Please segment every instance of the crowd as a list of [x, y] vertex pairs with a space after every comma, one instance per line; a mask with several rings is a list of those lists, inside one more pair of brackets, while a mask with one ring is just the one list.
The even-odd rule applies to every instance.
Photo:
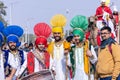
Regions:
[[[119, 50], [120, 48], [118, 36], [118, 22], [119, 24], [118, 12], [116, 8], [115, 8], [113, 13], [110, 8], [111, 7], [106, 6], [105, 1], [106, 0], [101, 0], [101, 5], [96, 9], [96, 13], [95, 16], [92, 16], [88, 18], [85, 16], [81, 15], [77, 15], [72, 18], [70, 22], [70, 25], [72, 29], [72, 34], [66, 38], [65, 39], [64, 32], [64, 28], [67, 20], [65, 16], [61, 14], [58, 14], [52, 17], [50, 21], [51, 27], [46, 23], [44, 22], [37, 23], [34, 27], [34, 33], [36, 37], [34, 43], [29, 43], [31, 44], [25, 43], [23, 46], [25, 47], [20, 47], [21, 45], [20, 38], [23, 34], [24, 31], [21, 26], [15, 25], [10, 25], [6, 27], [4, 25], [1, 21], [0, 24], [0, 80], [18, 80], [22, 79], [27, 76], [38, 72], [41, 71], [47, 70], [51, 72], [51, 75], [53, 79], [58, 80], [120, 80], [120, 55]], [[52, 41], [48, 43], [48, 39], [52, 34]], [[37, 78], [33, 78], [34, 80], [38, 80]], [[48, 80], [47, 75], [45, 80]]]

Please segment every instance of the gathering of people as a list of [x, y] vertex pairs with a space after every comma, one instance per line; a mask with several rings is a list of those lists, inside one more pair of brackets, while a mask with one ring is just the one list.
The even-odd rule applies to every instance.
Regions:
[[[95, 15], [88, 18], [86, 16], [82, 15], [76, 15], [71, 19], [69, 24], [72, 30], [71, 35], [65, 37], [64, 28], [66, 27], [67, 19], [63, 14], [57, 14], [52, 17], [50, 21], [50, 25], [45, 22], [40, 22], [36, 24], [35, 25], [33, 29], [34, 31], [35, 39], [34, 43], [25, 43], [23, 48], [20, 47], [21, 43], [20, 39], [23, 35], [24, 31], [22, 27], [17, 25], [9, 25], [5, 26], [1, 20], [0, 23], [0, 80], [120, 80], [120, 55], [119, 48], [120, 50], [119, 39], [119, 16], [116, 7], [114, 7], [115, 9], [112, 13], [112, 11], [108, 5], [106, 5], [105, 0], [101, 0], [101, 4], [96, 10], [96, 11]], [[47, 71], [51, 73], [49, 76], [42, 71]], [[43, 75], [47, 77], [39, 77]], [[48, 39], [53, 39], [49, 42]], [[52, 77], [52, 79], [50, 78], [48, 77]], [[40, 72], [42, 73], [37, 73]], [[37, 75], [40, 74], [42, 75]]]

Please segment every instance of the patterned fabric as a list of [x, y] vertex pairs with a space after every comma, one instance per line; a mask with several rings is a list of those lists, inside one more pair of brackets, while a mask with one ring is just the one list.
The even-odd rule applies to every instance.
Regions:
[[[27, 64], [28, 74], [30, 74], [34, 72], [35, 64], [35, 60], [34, 62], [35, 55], [31, 52], [30, 51], [27, 55]], [[45, 52], [44, 54], [45, 60], [44, 61], [46, 69], [50, 68], [49, 67], [50, 62], [49, 64], [50, 61], [50, 56], [48, 52]]]
[[[89, 64], [89, 60], [86, 54], [87, 50], [89, 49], [88, 44], [89, 44], [88, 41], [85, 41], [84, 46], [84, 52], [83, 50], [84, 54], [83, 57], [84, 55], [84, 70], [86, 74], [89, 74], [89, 68], [90, 68]], [[73, 70], [72, 77], [76, 76], [75, 75], [76, 66], [75, 62], [76, 58], [75, 60], [75, 50], [76, 46], [73, 46], [70, 51], [70, 56], [72, 67], [72, 72]]]
[[[4, 55], [4, 62], [5, 74], [6, 77], [10, 75], [12, 68], [10, 64], [9, 65], [8, 60], [9, 54], [12, 54], [8, 52], [10, 52], [8, 49], [7, 51], [3, 51], [5, 52]], [[24, 60], [24, 56], [23, 51], [19, 50], [19, 57], [21, 65], [23, 64], [25, 59]]]

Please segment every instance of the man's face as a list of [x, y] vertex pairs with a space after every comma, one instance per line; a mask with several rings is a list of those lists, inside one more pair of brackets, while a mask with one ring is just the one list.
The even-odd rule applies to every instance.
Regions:
[[38, 44], [38, 48], [40, 51], [44, 51], [45, 47], [45, 45], [44, 45], [41, 43], [42, 44]]
[[74, 37], [74, 41], [77, 45], [80, 41], [80, 36], [79, 35], [75, 35]]
[[9, 42], [8, 45], [10, 50], [12, 51], [16, 50], [17, 46], [16, 48], [16, 43], [14, 42]]
[[102, 30], [101, 32], [101, 36], [102, 40], [105, 40], [111, 37], [111, 33], [107, 30]]
[[61, 39], [61, 33], [59, 32], [54, 32], [53, 35], [56, 42], [60, 41]]
[[101, 6], [104, 7], [105, 6], [105, 2], [101, 2]]

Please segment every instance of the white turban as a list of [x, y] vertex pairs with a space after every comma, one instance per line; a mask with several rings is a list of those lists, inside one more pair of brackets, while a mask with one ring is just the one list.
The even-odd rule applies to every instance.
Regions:
[[106, 2], [106, 0], [99, 0], [102, 2]]

